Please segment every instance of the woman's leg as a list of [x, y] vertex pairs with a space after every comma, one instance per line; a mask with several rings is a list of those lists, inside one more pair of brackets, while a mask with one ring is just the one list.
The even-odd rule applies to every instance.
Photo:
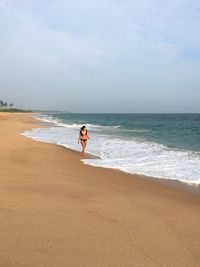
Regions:
[[82, 149], [82, 153], [84, 153], [84, 143], [85, 142], [81, 141]]
[[83, 142], [85, 141], [81, 141], [82, 149], [82, 153], [85, 154], [86, 144], [87, 146], [87, 141]]

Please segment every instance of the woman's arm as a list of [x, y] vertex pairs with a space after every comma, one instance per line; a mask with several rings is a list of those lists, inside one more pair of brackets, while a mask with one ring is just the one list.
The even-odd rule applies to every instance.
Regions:
[[88, 134], [87, 132], [87, 138], [90, 139], [91, 139], [89, 135]]
[[79, 133], [78, 142], [79, 144], [81, 137], [81, 136]]

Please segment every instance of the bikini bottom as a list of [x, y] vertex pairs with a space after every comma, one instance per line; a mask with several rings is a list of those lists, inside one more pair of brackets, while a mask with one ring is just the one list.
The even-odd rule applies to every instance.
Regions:
[[80, 140], [84, 142], [84, 143], [87, 142], [87, 139], [82, 139]]

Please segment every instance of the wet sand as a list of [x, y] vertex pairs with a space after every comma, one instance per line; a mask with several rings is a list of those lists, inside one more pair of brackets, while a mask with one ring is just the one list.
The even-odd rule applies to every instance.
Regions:
[[200, 196], [181, 189], [168, 186], [140, 176], [126, 174], [119, 171], [93, 167], [85, 165], [80, 162], [81, 157], [80, 153], [68, 150], [62, 147], [35, 141], [19, 134], [26, 130], [31, 129], [37, 126], [30, 114], [0, 114], [0, 208], [0, 267], [12, 267], [16, 266], [25, 267], [37, 267], [104, 266], [154, 266], [189, 266], [193, 267], [200, 266]]

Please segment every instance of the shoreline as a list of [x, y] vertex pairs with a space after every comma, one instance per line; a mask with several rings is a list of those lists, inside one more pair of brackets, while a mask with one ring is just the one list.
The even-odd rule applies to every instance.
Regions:
[[1, 239], [0, 250], [0, 266], [38, 267], [42, 266], [55, 267], [73, 267], [80, 266], [87, 267], [102, 266], [109, 267], [120, 266], [157, 267], [163, 266], [170, 267], [198, 267], [200, 263], [199, 247], [200, 241], [199, 223], [200, 219], [200, 200], [199, 195], [182, 190], [168, 187], [152, 181], [149, 177], [142, 179], [136, 175], [132, 175], [110, 169], [89, 166], [80, 162], [81, 157], [79, 153], [60, 146], [36, 141], [21, 135], [22, 131], [35, 128], [39, 126], [29, 114], [13, 114], [0, 121], [1, 136], [0, 143], [1, 147], [0, 154], [1, 167], [0, 172], [0, 217], [1, 221], [0, 230]]
[[[163, 186], [180, 190], [184, 190], [184, 191], [200, 195], [200, 184], [190, 183], [179, 181], [178, 179], [174, 179], [159, 177], [148, 176], [143, 174], [136, 174], [138, 173], [133, 174], [126, 172], [123, 171], [118, 169], [106, 167], [101, 167], [95, 166], [88, 164], [85, 165], [87, 165], [93, 168], [100, 168], [107, 169], [119, 172], [132, 176], [136, 176], [139, 178], [137, 179], [151, 180], [151, 181], [162, 185]], [[54, 123], [48, 122], [35, 118], [33, 118], [34, 122], [36, 125], [38, 124], [48, 128], [49, 127], [51, 126], [56, 127]], [[85, 158], [84, 156], [82, 159], [101, 158], [90, 153], [87, 153]], [[67, 148], [61, 145], [56, 144], [52, 144], [63, 147], [67, 150], [77, 153], [80, 155], [79, 151], [69, 148]], [[35, 141], [37, 141], [30, 137], [25, 136], [25, 137], [30, 138]], [[42, 142], [47, 143], [49, 142], [39, 141]], [[84, 164], [86, 163], [84, 163], [80, 160], [82, 164]]]

